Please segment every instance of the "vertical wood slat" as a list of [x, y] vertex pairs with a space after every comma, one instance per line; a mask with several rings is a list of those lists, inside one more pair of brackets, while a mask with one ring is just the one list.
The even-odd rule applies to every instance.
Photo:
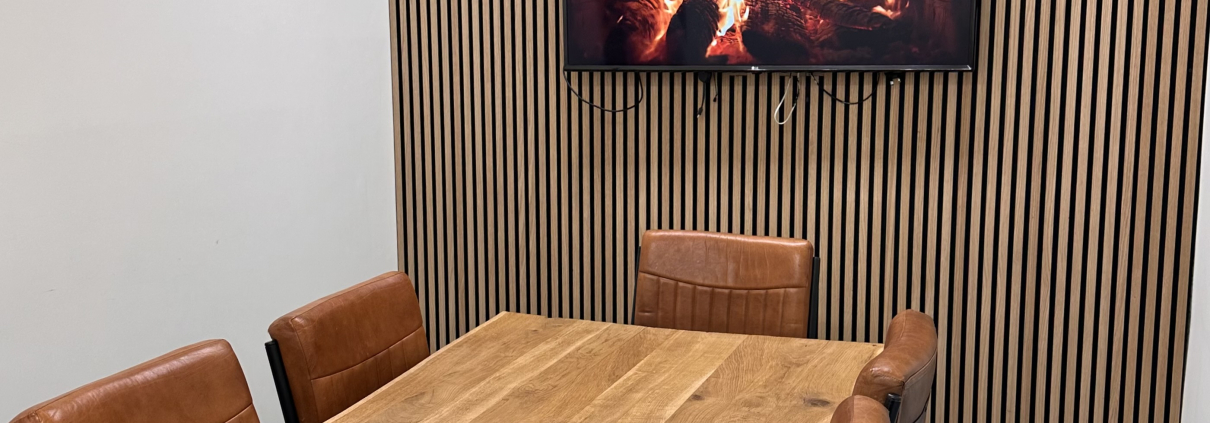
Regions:
[[[639, 236], [648, 228], [683, 228], [811, 239], [823, 257], [819, 334], [830, 339], [879, 342], [893, 313], [911, 307], [933, 315], [941, 332], [938, 378], [927, 421], [1173, 421], [1180, 415], [1190, 288], [1192, 240], [1210, 5], [1192, 0], [981, 1], [977, 71], [968, 74], [912, 73], [893, 88], [862, 73], [806, 75], [726, 74], [707, 85], [681, 73], [584, 73], [567, 75], [569, 85], [603, 107], [623, 107], [647, 97], [630, 113], [608, 114], [581, 104], [562, 81], [562, 0], [395, 0], [392, 11], [394, 98], [397, 104], [400, 267], [416, 280], [432, 346], [439, 348], [503, 310], [618, 322], [630, 321]], [[803, 90], [788, 124], [778, 126], [776, 105], [796, 82]], [[860, 106], [846, 107], [828, 99], [820, 86], [845, 98], [874, 97]]]

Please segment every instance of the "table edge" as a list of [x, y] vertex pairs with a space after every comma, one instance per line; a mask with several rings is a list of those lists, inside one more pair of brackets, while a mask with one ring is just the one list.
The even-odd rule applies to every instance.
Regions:
[[[331, 418], [325, 421], [325, 423], [335, 422], [365, 403], [370, 401], [380, 394], [401, 381], [404, 375], [422, 367], [431, 362], [432, 358], [441, 354], [465, 339], [470, 337], [481, 329], [503, 320], [527, 315], [549, 320], [585, 320], [582, 319], [557, 318], [506, 311], [502, 311], [495, 316], [464, 334], [432, 354], [410, 369], [392, 380]], [[880, 349], [875, 355], [881, 354], [885, 349], [885, 344], [874, 343], [801, 338], [790, 338], [788, 339], [848, 343], [874, 346]], [[737, 334], [745, 337], [756, 337], [787, 338], [775, 336], [743, 334]], [[625, 325], [625, 323], [599, 322], [610, 324]], [[690, 330], [670, 329], [676, 331], [696, 332]]]

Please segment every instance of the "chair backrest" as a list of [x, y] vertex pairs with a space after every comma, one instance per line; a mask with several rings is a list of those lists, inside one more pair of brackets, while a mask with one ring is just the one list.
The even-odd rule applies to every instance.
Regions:
[[932, 392], [936, 369], [938, 336], [933, 320], [926, 314], [906, 309], [893, 319], [887, 333], [884, 351], [869, 362], [862, 370], [855, 384], [853, 394], [866, 396], [878, 401], [885, 401], [889, 394], [902, 395], [902, 402], [898, 422], [916, 422], [922, 417]]
[[154, 423], [171, 422], [194, 423], [257, 423], [258, 419], [241, 366], [230, 345], [224, 340], [211, 340], [181, 348], [147, 362], [94, 382], [32, 407], [13, 419], [12, 423]]
[[891, 423], [890, 416], [886, 407], [877, 401], [861, 395], [854, 395], [841, 402], [838, 406], [830, 420], [831, 423]]
[[810, 323], [815, 250], [810, 241], [702, 232], [651, 230], [643, 235], [636, 293], [635, 324], [653, 327], [731, 333], [796, 337], [807, 337]]
[[303, 423], [320, 423], [336, 415], [428, 357], [429, 349], [416, 293], [408, 276], [400, 272], [390, 272], [313, 302], [279, 318], [269, 328], [269, 334], [277, 342], [299, 421]]

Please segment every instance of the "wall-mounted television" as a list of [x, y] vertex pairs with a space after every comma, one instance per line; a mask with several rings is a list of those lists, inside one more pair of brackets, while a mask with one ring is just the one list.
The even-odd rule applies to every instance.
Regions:
[[627, 70], [748, 71], [940, 70], [972, 70], [976, 54], [977, 0], [564, 0], [565, 69], [571, 71]]

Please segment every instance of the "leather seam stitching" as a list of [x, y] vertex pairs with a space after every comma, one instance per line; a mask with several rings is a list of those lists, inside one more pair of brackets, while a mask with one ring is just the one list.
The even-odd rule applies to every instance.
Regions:
[[902, 383], [906, 386], [908, 381], [914, 377], [928, 367], [928, 362], [931, 362], [937, 355], [936, 349], [929, 358], [924, 365], [914, 370], [910, 375], [906, 375]]
[[785, 300], [788, 295], [784, 289], [782, 289], [778, 309], [777, 324], [775, 330], [780, 334], [782, 334], [786, 327], [785, 318], [786, 313], [785, 310]]
[[[299, 344], [299, 350], [302, 354], [305, 363], [307, 367], [307, 373], [309, 374], [312, 367], [310, 358], [305, 348], [302, 348], [302, 343], [299, 337], [299, 332], [295, 325], [295, 319], [293, 318], [287, 321], [294, 333], [295, 342]], [[315, 396], [314, 379], [309, 378], [308, 383], [311, 393], [312, 400]], [[314, 400], [312, 406], [314, 412], [316, 416], [320, 415], [318, 408], [318, 400]], [[296, 409], [297, 407], [297, 400], [296, 402]]]
[[253, 407], [253, 404], [249, 404], [249, 405], [245, 407], [236, 413], [236, 414], [225, 420], [225, 422], [229, 423]]
[[339, 374], [371, 360], [379, 356], [405, 341], [413, 335], [417, 333], [422, 327], [414, 330], [380, 351], [370, 356], [365, 359], [341, 369], [323, 376], [314, 377], [310, 378], [312, 382]]
[[690, 302], [690, 306], [691, 308], [689, 312], [691, 317], [690, 320], [690, 328], [694, 328], [699, 327], [700, 323], [699, 321], [699, 317], [696, 312], [698, 307], [698, 287], [694, 286], [690, 286], [689, 292], [691, 297]]
[[[938, 352], [935, 347], [932, 355], [925, 362], [926, 364], [923, 365], [909, 373], [904, 375], [903, 379], [896, 381], [903, 385], [906, 389], [907, 382], [925, 369], [928, 365], [927, 363], [930, 362], [937, 356]], [[897, 344], [908, 335], [901, 331], [895, 339], [896, 343]]]
[[677, 282], [698, 286], [722, 289], [749, 291], [766, 291], [780, 289], [786, 289], [809, 288], [809, 284], [805, 285], [778, 285], [766, 287], [752, 288], [724, 286], [713, 284], [688, 281], [646, 270], [640, 270], [640, 272], [652, 276]]

